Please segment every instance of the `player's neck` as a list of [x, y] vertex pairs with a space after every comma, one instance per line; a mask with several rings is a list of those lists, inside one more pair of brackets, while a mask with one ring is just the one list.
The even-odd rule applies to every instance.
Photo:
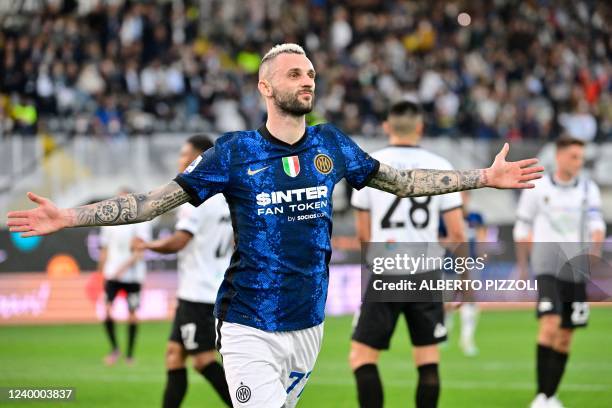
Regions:
[[389, 141], [390, 145], [395, 146], [418, 146], [421, 138], [419, 138], [421, 137], [416, 135], [412, 136], [404, 136], [400, 137], [392, 135], [389, 137]]
[[571, 184], [576, 178], [576, 176], [572, 177], [572, 176], [564, 172], [559, 171], [561, 170], [556, 170], [554, 176], [556, 180], [557, 181], [561, 184]]
[[268, 110], [268, 116], [266, 126], [269, 132], [276, 138], [286, 143], [291, 145], [299, 141], [304, 134], [306, 125], [305, 119], [305, 115], [297, 116], [279, 113], [275, 107]]

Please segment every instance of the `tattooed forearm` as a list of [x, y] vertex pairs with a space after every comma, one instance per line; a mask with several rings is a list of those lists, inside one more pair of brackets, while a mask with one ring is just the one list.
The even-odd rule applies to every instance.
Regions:
[[435, 170], [427, 169], [399, 170], [381, 163], [378, 172], [367, 185], [402, 197], [419, 196], [426, 196], [442, 194], [459, 191], [481, 188], [487, 186], [487, 178], [486, 171], [481, 169], [475, 170]]
[[104, 201], [67, 210], [67, 215], [70, 220], [70, 227], [87, 226], [118, 225], [136, 223], [150, 220], [180, 205], [189, 201], [189, 195], [174, 181], [162, 187], [145, 194], [130, 194], [114, 197]]

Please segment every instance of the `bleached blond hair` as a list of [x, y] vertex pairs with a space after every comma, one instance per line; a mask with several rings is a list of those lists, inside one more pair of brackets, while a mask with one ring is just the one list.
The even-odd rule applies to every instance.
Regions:
[[306, 55], [305, 51], [300, 45], [292, 43], [285, 43], [281, 44], [277, 44], [266, 53], [261, 61], [262, 66], [266, 62], [273, 59], [279, 55], [287, 53], [292, 54]]
[[268, 63], [279, 55], [284, 54], [289, 54], [306, 55], [305, 51], [300, 45], [292, 43], [285, 43], [281, 44], [278, 44], [271, 48], [264, 56], [261, 61], [259, 71], [259, 77], [267, 76], [267, 71], [266, 67]]

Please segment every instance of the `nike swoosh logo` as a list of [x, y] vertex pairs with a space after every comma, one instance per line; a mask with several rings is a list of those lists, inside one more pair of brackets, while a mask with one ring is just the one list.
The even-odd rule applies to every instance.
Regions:
[[256, 170], [252, 170], [249, 168], [248, 167], [247, 174], [250, 176], [252, 176], [264, 170], [265, 170], [271, 166], [267, 166]]

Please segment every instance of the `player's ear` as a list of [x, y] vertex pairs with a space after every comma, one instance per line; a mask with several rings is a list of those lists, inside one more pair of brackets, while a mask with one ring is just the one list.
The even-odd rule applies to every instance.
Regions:
[[390, 131], [391, 129], [388, 121], [386, 120], [382, 122], [382, 128], [385, 135], [390, 135]]
[[420, 134], [422, 133], [424, 126], [424, 124], [422, 120], [418, 120], [415, 126], [415, 133]]
[[259, 91], [262, 95], [262, 96], [269, 97], [272, 95], [272, 89], [270, 84], [267, 80], [263, 79], [260, 79], [258, 83], [258, 87]]

